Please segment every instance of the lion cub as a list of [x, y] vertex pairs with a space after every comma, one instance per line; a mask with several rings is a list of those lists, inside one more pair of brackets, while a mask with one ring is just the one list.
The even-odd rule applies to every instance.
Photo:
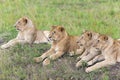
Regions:
[[49, 39], [53, 42], [52, 43], [50, 50], [48, 50], [48, 51], [44, 53], [39, 57], [34, 58], [34, 59], [36, 62], [40, 62], [43, 61], [43, 65], [46, 65], [50, 63], [50, 60], [55, 60], [62, 56], [63, 55], [68, 52], [75, 51], [78, 49], [79, 49], [79, 47], [77, 43], [76, 42], [78, 38], [78, 36], [70, 36], [66, 31], [64, 28], [65, 27], [57, 26], [52, 26], [52, 28], [49, 35]]
[[26, 17], [24, 17], [20, 18], [15, 24], [14, 27], [17, 29], [18, 33], [17, 37], [11, 40], [7, 43], [2, 45], [1, 48], [4, 49], [8, 48], [17, 44], [18, 43], [30, 43], [28, 44], [37, 43], [48, 43], [49, 42], [47, 38], [49, 34], [49, 31], [43, 31], [37, 30], [33, 23], [30, 19]]
[[[120, 62], [120, 41], [112, 39], [111, 37], [104, 35], [100, 35], [98, 39], [97, 40], [96, 45], [95, 43], [94, 48], [99, 49], [97, 50], [101, 50], [101, 55], [96, 56], [94, 59], [89, 62], [88, 61], [88, 65], [91, 65], [93, 66], [88, 67], [86, 70], [86, 72], [91, 72], [92, 71], [100, 68], [103, 67], [110, 65], [113, 65], [117, 63], [115, 62]], [[100, 60], [102, 62], [98, 62], [97, 61]], [[94, 63], [96, 62], [98, 63], [95, 64]], [[91, 64], [94, 64], [94, 65], [93, 65]]]
[[93, 47], [93, 44], [95, 44], [95, 42], [99, 35], [99, 33], [96, 33], [92, 31], [86, 31], [88, 30], [84, 31], [83, 33], [79, 38], [77, 42], [79, 46], [83, 46], [84, 47], [84, 51], [82, 55], [77, 58], [77, 60], [79, 60], [76, 65], [76, 67], [78, 67], [82, 65], [82, 62], [87, 62], [93, 58], [97, 55], [99, 55], [100, 51], [96, 50], [97, 49]]

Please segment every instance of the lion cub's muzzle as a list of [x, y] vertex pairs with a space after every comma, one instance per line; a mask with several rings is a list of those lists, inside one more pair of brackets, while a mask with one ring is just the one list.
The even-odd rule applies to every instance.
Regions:
[[101, 51], [100, 48], [93, 46], [97, 51]]
[[15, 27], [17, 31], [21, 31], [22, 30], [18, 28], [20, 27], [14, 26]]
[[48, 40], [50, 41], [54, 41], [53, 40], [52, 36], [48, 36]]
[[51, 41], [52, 37], [51, 36], [48, 37]]
[[75, 42], [80, 46], [82, 46], [84, 45], [80, 43], [80, 41]]
[[20, 30], [16, 25], [15, 23], [13, 26], [14, 27], [15, 27], [17, 31], [21, 31]]

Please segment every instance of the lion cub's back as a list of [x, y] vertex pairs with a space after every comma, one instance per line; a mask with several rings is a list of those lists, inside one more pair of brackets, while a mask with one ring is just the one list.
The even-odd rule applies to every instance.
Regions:
[[69, 41], [70, 39], [69, 44], [70, 44], [69, 51], [76, 51], [74, 50], [79, 49], [79, 47], [77, 43], [77, 41], [79, 37], [77, 36], [70, 36]]
[[38, 30], [37, 32], [37, 36], [35, 42], [33, 42], [38, 44], [39, 43], [49, 43], [49, 41], [47, 39], [48, 35], [47, 37], [45, 33], [44, 32], [44, 31]]

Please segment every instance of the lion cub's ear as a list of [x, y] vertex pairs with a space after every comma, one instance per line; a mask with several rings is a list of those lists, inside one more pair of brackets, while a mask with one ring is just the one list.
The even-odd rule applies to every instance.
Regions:
[[90, 32], [87, 34], [89, 38], [92, 38], [92, 33]]
[[83, 32], [84, 33], [88, 31], [88, 30], [83, 29], [82, 33]]
[[58, 27], [58, 30], [62, 32], [65, 30], [64, 27], [60, 27], [62, 26]]
[[51, 29], [55, 29], [57, 27], [55, 26], [51, 26]]
[[108, 40], [108, 36], [104, 36], [103, 38], [105, 41]]
[[23, 22], [27, 23], [28, 21], [27, 17], [23, 17]]

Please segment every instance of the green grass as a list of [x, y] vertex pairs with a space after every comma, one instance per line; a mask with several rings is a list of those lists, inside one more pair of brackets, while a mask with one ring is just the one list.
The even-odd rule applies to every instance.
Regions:
[[[116, 39], [120, 37], [120, 1], [118, 0], [0, 0], [0, 38], [4, 39], [5, 41], [6, 42], [13, 38], [17, 35], [17, 32], [13, 26], [16, 21], [21, 17], [24, 16], [28, 16], [34, 23], [38, 29], [45, 30], [49, 30], [51, 25], [59, 25], [64, 26], [69, 34], [74, 35], [79, 35], [81, 34], [83, 30], [88, 29], [86, 30], [91, 30], [105, 34], [109, 35]], [[67, 68], [69, 67], [67, 63], [65, 65], [64, 63], [60, 65], [58, 69], [54, 70], [53, 66], [58, 62], [56, 61], [50, 66], [46, 68], [43, 68], [41, 64], [37, 64], [33, 62], [33, 57], [39, 56], [40, 55], [48, 49], [50, 48], [50, 45], [42, 44], [43, 45], [38, 44], [40, 45], [35, 45], [32, 48], [27, 45], [21, 46], [23, 45], [18, 45], [8, 50], [0, 50], [0, 80], [47, 80], [47, 77], [52, 77], [50, 76], [57, 77], [62, 77], [68, 80], [69, 80], [69, 77], [73, 76], [75, 78], [80, 78], [86, 80], [91, 80], [95, 79], [97, 72], [97, 76], [102, 75], [98, 73], [100, 71], [87, 74], [83, 71], [79, 70], [73, 70], [75, 68]], [[108, 73], [107, 75], [108, 70], [103, 70], [103, 72], [106, 71], [102, 76], [103, 77], [99, 79], [105, 80], [109, 80]], [[69, 63], [69, 59], [70, 61], [72, 59], [68, 57], [64, 57], [64, 59], [67, 58]], [[48, 74], [47, 73], [47, 72], [52, 72]], [[65, 73], [63, 71], [67, 70]], [[71, 73], [69, 70], [72, 70]]]

